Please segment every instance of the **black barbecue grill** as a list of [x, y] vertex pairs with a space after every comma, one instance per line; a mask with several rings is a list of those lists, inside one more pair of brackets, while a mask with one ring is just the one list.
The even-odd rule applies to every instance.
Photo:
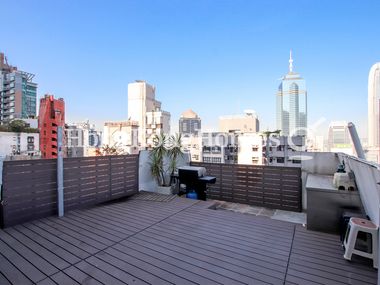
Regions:
[[186, 193], [193, 191], [195, 191], [199, 200], [206, 200], [207, 196], [207, 184], [214, 184], [216, 181], [216, 177], [206, 175], [206, 170], [204, 167], [184, 166], [178, 168], [178, 173], [179, 183], [186, 185]]

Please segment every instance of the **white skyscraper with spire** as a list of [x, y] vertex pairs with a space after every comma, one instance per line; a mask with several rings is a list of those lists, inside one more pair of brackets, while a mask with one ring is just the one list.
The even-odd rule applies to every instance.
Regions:
[[277, 94], [277, 128], [281, 130], [281, 134], [285, 136], [291, 136], [296, 135], [307, 136], [307, 93], [305, 80], [297, 73], [293, 72], [293, 64], [292, 51], [290, 51], [289, 66], [289, 72], [281, 79], [281, 83], [279, 86]]
[[367, 155], [368, 159], [380, 163], [380, 157], [379, 153], [380, 147], [380, 101], [380, 61], [372, 66], [369, 73], [368, 82], [368, 141], [369, 151]]

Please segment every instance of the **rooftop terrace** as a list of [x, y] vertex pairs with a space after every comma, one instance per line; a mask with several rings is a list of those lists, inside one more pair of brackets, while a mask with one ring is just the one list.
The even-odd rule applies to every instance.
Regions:
[[82, 210], [69, 211], [64, 218], [49, 217], [0, 230], [0, 284], [181, 284], [376, 284], [377, 271], [370, 266], [344, 260], [343, 253], [338, 236], [310, 231], [300, 225], [274, 220], [268, 218], [210, 209], [212, 201], [203, 202], [183, 198], [149, 199], [138, 194], [127, 199]]

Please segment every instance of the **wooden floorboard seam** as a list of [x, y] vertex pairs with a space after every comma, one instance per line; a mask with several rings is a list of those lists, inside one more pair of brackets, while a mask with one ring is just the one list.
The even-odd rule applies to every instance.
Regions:
[[286, 269], [284, 277], [284, 285], [287, 279], [289, 267], [290, 260], [292, 252], [294, 242], [296, 231], [296, 227], [294, 224], [293, 231], [293, 235], [291, 244], [288, 258]]

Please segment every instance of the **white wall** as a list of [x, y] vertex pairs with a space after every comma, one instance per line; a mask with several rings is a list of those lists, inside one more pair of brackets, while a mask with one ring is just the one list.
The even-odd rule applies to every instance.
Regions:
[[[150, 164], [149, 151], [143, 150], [145, 151], [140, 151], [139, 160], [139, 191], [144, 191], [155, 192], [157, 184], [154, 178], [151, 174], [150, 168]], [[189, 165], [189, 156], [185, 153], [184, 156], [177, 159], [177, 164], [178, 168], [180, 166]], [[166, 159], [165, 164], [169, 163]]]

